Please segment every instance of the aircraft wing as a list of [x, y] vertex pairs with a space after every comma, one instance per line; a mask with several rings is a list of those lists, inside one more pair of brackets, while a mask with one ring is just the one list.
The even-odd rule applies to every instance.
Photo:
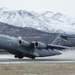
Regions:
[[[31, 48], [31, 51], [27, 52], [27, 51], [23, 49], [19, 49], [17, 50], [23, 54], [26, 54], [38, 57], [39, 55], [37, 51], [39, 49], [34, 49], [34, 52]], [[33, 51], [33, 52], [32, 53], [32, 51]]]
[[[58, 45], [52, 44], [54, 43], [50, 44], [45, 44], [41, 42], [32, 42], [30, 43], [26, 41], [22, 40], [22, 42], [20, 39], [19, 44], [19, 45], [23, 47], [24, 48], [26, 48], [32, 51], [32, 50], [36, 49], [35, 48], [40, 50], [43, 49], [56, 49], [60, 50], [65, 49], [70, 49], [74, 47], [69, 47]], [[23, 51], [22, 51], [23, 53], [25, 52]]]
[[48, 44], [47, 49], [56, 49], [60, 50], [67, 49], [72, 49], [72, 47], [68, 47], [59, 45], [56, 45]]

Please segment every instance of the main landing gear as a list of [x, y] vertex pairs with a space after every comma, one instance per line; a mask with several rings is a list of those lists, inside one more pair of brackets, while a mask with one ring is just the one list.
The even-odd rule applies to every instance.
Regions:
[[[25, 56], [22, 55], [17, 54], [13, 57], [21, 59]], [[33, 59], [35, 59], [35, 56], [26, 56], [27, 57]]]
[[16, 58], [22, 59], [24, 57], [21, 55], [15, 55], [15, 59]]
[[32, 59], [35, 59], [35, 57], [32, 57]]

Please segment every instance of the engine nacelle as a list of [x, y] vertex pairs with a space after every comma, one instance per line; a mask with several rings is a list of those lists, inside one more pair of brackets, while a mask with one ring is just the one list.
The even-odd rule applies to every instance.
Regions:
[[30, 44], [26, 41], [20, 39], [19, 41], [19, 45], [24, 47], [28, 47]]
[[41, 49], [45, 49], [46, 48], [46, 44], [40, 42], [36, 42], [35, 44], [36, 48]]

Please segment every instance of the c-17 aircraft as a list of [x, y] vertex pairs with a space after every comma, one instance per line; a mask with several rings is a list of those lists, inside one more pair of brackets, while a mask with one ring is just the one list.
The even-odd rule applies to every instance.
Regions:
[[15, 58], [19, 58], [20, 59], [24, 57], [28, 57], [34, 59], [36, 58], [34, 57], [41, 57], [50, 56], [59, 55], [62, 53], [56, 50], [68, 49], [67, 48], [69, 47], [57, 45], [55, 44], [55, 45], [53, 44], [59, 42], [58, 41], [58, 39], [56, 39], [60, 36], [56, 36], [58, 37], [52, 42], [52, 44], [45, 44], [41, 42], [35, 42], [31, 41], [33, 42], [28, 42], [20, 38], [11, 37], [7, 35], [0, 34], [0, 49], [3, 49], [9, 52], [10, 53], [15, 55]]

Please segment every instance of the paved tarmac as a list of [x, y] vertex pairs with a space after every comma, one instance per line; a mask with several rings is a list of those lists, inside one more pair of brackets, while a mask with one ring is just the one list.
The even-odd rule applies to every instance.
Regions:
[[47, 57], [37, 57], [36, 59], [32, 59], [25, 57], [22, 59], [14, 58], [14, 55], [10, 54], [0, 54], [0, 64], [8, 64], [15, 63], [13, 64], [20, 63], [64, 63], [75, 62], [75, 50], [65, 50], [67, 51], [62, 51], [62, 55], [59, 55]]
[[20, 63], [64, 63], [75, 62], [75, 51], [65, 52], [66, 51], [62, 52], [64, 54], [55, 56], [45, 57], [37, 57], [36, 59], [32, 59], [25, 57], [22, 59], [14, 58], [14, 55], [10, 54], [0, 54], [0, 64], [11, 64], [15, 63], [13, 64]]

